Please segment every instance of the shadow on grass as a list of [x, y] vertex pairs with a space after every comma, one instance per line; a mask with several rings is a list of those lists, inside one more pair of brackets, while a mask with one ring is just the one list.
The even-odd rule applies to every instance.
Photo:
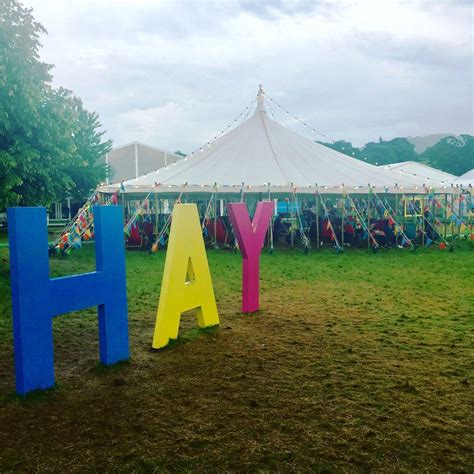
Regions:
[[257, 317], [265, 315], [265, 310], [261, 308], [258, 308], [260, 309], [250, 312], [242, 312], [241, 310], [240, 315], [243, 317], [249, 317], [247, 318]]
[[212, 335], [217, 333], [219, 325], [216, 325], [203, 328], [194, 328], [190, 330], [179, 335], [177, 339], [170, 339], [168, 343], [165, 347], [157, 349], [151, 349], [152, 352], [160, 352], [168, 350], [180, 346], [204, 336]]
[[112, 373], [116, 372], [124, 368], [129, 367], [131, 363], [131, 358], [121, 361], [111, 365], [106, 365], [100, 362], [97, 363], [94, 367], [90, 369], [91, 372], [97, 375]]
[[7, 402], [30, 403], [37, 403], [45, 401], [49, 401], [56, 397], [61, 388], [60, 384], [56, 384], [52, 387], [47, 389], [39, 389], [31, 391], [24, 395], [21, 395], [15, 392], [13, 392], [5, 396], [4, 400]]

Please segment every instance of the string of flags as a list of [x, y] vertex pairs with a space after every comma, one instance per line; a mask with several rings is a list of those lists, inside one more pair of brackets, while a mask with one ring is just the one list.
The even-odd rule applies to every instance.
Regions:
[[301, 215], [299, 209], [296, 187], [294, 187], [293, 190], [293, 198], [296, 209], [297, 218], [300, 226], [300, 229], [301, 239], [306, 250], [310, 249], [311, 245], [310, 240], [306, 235], [304, 231], [304, 227], [302, 223]]
[[128, 221], [124, 227], [124, 234], [128, 239], [131, 234], [132, 227], [135, 223], [139, 217], [144, 215], [148, 212], [149, 208], [149, 199], [151, 192], [145, 197], [145, 199], [140, 202], [139, 206], [137, 206], [136, 210], [132, 216]]
[[[383, 207], [388, 216], [390, 216], [394, 226], [397, 231], [397, 236], [399, 232], [399, 234], [402, 235], [402, 246], [408, 245], [413, 248], [413, 244], [409, 238], [407, 236], [402, 228], [396, 221], [392, 216], [393, 212], [393, 209], [391, 207], [387, 202], [389, 209], [388, 209], [387, 209], [378, 195], [375, 191], [371, 190], [372, 195], [373, 194]], [[389, 212], [389, 210], [390, 209], [392, 212]]]
[[363, 219], [358, 209], [356, 204], [352, 198], [351, 198], [348, 193], [347, 196], [351, 203], [350, 206], [351, 210], [355, 211], [356, 215], [357, 213], [358, 218], [357, 222], [361, 225], [364, 231], [363, 236], [364, 240], [370, 236], [375, 248], [376, 248], [380, 247], [377, 241], [366, 224], [365, 219]]
[[[446, 207], [443, 206], [435, 196], [432, 192], [429, 197], [436, 207], [445, 211], [445, 215], [450, 223], [459, 227], [459, 232], [464, 233], [465, 236], [471, 238], [471, 240], [474, 240], [474, 235], [472, 232], [472, 226], [470, 227], [457, 215], [453, 212], [455, 203], [451, 204], [447, 203]], [[466, 197], [461, 194], [459, 197], [459, 201], [462, 202], [466, 201]]]
[[[98, 194], [94, 193], [86, 202], [82, 208], [78, 212], [75, 218], [71, 221], [63, 232], [59, 236], [53, 244], [54, 251], [58, 253], [70, 254], [73, 249], [81, 249], [83, 240], [87, 241], [94, 239], [94, 219], [92, 207], [94, 204], [98, 202]], [[118, 193], [114, 193], [105, 203], [106, 206], [112, 204], [114, 200], [113, 197]]]
[[[434, 190], [420, 198], [402, 198], [402, 216], [414, 218], [408, 222], [414, 229], [406, 227], [404, 218], [402, 227], [397, 221], [400, 213], [397, 200], [397, 211], [393, 210], [385, 195], [384, 200], [370, 187], [368, 202], [363, 197], [352, 199], [345, 190], [340, 198], [333, 199], [320, 197], [326, 221], [325, 228], [338, 250], [342, 249], [331, 219], [334, 210], [338, 209], [342, 214], [342, 229], [345, 229], [344, 224], [349, 219], [363, 229], [363, 236], [372, 240], [374, 245], [378, 245], [367, 223], [370, 213], [372, 218], [384, 219], [392, 229], [393, 234], [398, 237], [396, 243], [401, 241], [401, 245], [414, 247], [412, 240], [407, 236], [406, 231], [413, 238], [412, 233], [415, 232], [417, 236], [423, 235], [423, 241], [426, 247], [443, 239], [445, 245], [449, 245], [442, 234], [442, 227], [448, 224], [458, 227], [460, 233], [464, 233], [466, 237], [474, 240], [472, 224], [468, 225], [463, 221], [463, 217], [457, 213], [457, 204], [467, 200], [465, 196], [461, 195], [450, 203], [442, 204], [435, 194]], [[94, 239], [94, 230], [93, 205], [100, 201], [96, 191], [86, 202], [66, 228], [59, 236], [53, 246], [55, 251], [68, 254], [74, 249], [80, 249], [83, 241]], [[145, 216], [150, 209], [150, 192], [137, 206], [132, 216], [124, 226], [124, 236], [129, 239], [133, 227], [140, 218]], [[301, 237], [304, 245], [309, 247], [309, 240], [304, 233], [304, 228], [298, 202], [297, 190], [294, 186], [292, 197], [295, 204], [295, 208], [301, 231]], [[152, 252], [156, 252], [159, 245], [166, 245], [166, 233], [171, 221], [169, 216], [162, 230], [151, 247]], [[119, 195], [125, 191], [122, 184], [119, 189], [109, 197], [105, 205], [114, 205], [120, 202]], [[206, 233], [206, 220], [215, 195], [214, 193], [208, 203], [202, 226]], [[436, 217], [444, 211], [443, 223]], [[180, 202], [184, 187], [176, 201]], [[244, 184], [241, 188], [242, 199], [244, 192]], [[370, 200], [370, 195], [374, 196], [375, 200]], [[459, 213], [463, 207], [459, 204]], [[297, 222], [293, 228], [298, 229]], [[363, 213], [367, 216], [365, 220]]]
[[[158, 250], [158, 246], [160, 245], [164, 246], [166, 242], [165, 235], [169, 228], [171, 223], [172, 214], [170, 213], [161, 232], [158, 235], [156, 239], [153, 243], [151, 247], [151, 252], [155, 254]], [[181, 192], [176, 200], [174, 204], [181, 203], [181, 199], [186, 187], [186, 183]]]
[[326, 220], [327, 218], [327, 225], [326, 230], [330, 230], [331, 232], [331, 240], [333, 240], [335, 244], [337, 252], [343, 250], [340, 244], [336, 234], [332, 225], [328, 210], [324, 199], [321, 195], [320, 197], [321, 202], [325, 215]]

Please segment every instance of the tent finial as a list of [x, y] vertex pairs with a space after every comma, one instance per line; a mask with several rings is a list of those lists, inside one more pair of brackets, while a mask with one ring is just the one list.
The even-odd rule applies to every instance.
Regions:
[[259, 84], [259, 90], [257, 96], [257, 107], [256, 112], [265, 112], [265, 107], [264, 98], [265, 94], [263, 89], [262, 84]]

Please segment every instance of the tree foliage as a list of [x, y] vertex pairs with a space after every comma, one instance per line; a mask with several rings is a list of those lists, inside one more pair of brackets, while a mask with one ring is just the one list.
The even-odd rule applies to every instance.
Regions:
[[459, 176], [474, 168], [474, 137], [470, 135], [464, 134], [458, 137], [447, 137], [442, 139], [433, 146], [426, 149], [421, 156], [421, 159], [429, 165], [455, 175]]
[[111, 142], [102, 140], [103, 134], [97, 113], [85, 110], [80, 99], [65, 89], [52, 87], [51, 65], [39, 61], [40, 35], [47, 32], [42, 25], [34, 20], [30, 9], [25, 8], [15, 0], [0, 0], [0, 210], [9, 205], [47, 205], [71, 195], [82, 200], [105, 176], [104, 166], [96, 163], [110, 148]]
[[470, 135], [465, 134], [458, 137], [447, 137], [442, 139], [433, 146], [428, 148], [421, 154], [416, 153], [414, 149], [414, 145], [405, 138], [400, 137], [387, 141], [381, 139], [377, 142], [369, 142], [362, 148], [356, 148], [349, 142], [342, 140], [332, 143], [318, 142], [324, 145], [354, 158], [376, 165], [384, 165], [408, 161], [420, 161], [428, 165], [438, 169], [458, 176], [463, 174], [474, 167], [474, 138]]
[[395, 138], [388, 141], [384, 141], [381, 139], [377, 142], [370, 142], [366, 144], [362, 151], [363, 158], [366, 162], [376, 165], [386, 165], [406, 161], [419, 161], [419, 156], [414, 149], [414, 145], [405, 138]]
[[378, 140], [380, 142], [369, 142], [362, 148], [355, 147], [349, 142], [342, 140], [331, 143], [320, 143], [349, 156], [375, 165], [385, 165], [405, 161], [419, 161], [420, 157], [414, 150], [414, 145], [404, 138], [396, 138], [389, 141]]
[[354, 147], [351, 142], [349, 142], [341, 140], [331, 143], [317, 142], [349, 156], [358, 159], [362, 159], [362, 154], [361, 149]]

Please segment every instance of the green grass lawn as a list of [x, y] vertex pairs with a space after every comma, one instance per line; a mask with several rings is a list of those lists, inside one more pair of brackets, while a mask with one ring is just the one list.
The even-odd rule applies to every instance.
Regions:
[[[371, 253], [359, 249], [337, 255], [329, 249], [305, 255], [297, 250], [262, 254], [261, 311], [252, 315], [240, 314], [240, 256], [232, 252], [210, 250], [208, 254], [221, 322], [216, 330], [198, 331], [193, 313], [183, 315], [179, 339], [168, 350], [150, 351], [165, 255], [127, 252], [127, 273], [131, 361], [109, 369], [97, 365], [98, 341], [95, 308], [54, 319], [57, 389], [22, 400], [14, 395], [11, 313], [7, 248], [0, 249], [0, 470], [115, 471], [349, 471], [450, 471], [473, 472], [474, 296], [474, 254], [472, 245], [464, 241], [452, 252], [444, 252], [434, 247], [413, 252], [396, 250]], [[93, 246], [88, 246], [68, 257], [51, 259], [51, 275], [56, 276], [94, 270]]]
[[[50, 242], [54, 241], [57, 236], [62, 232], [63, 228], [64, 227], [60, 227], [57, 226], [53, 227], [48, 227], [48, 238]], [[4, 246], [7, 245], [8, 241], [8, 233], [6, 229], [0, 229], [0, 246]]]

